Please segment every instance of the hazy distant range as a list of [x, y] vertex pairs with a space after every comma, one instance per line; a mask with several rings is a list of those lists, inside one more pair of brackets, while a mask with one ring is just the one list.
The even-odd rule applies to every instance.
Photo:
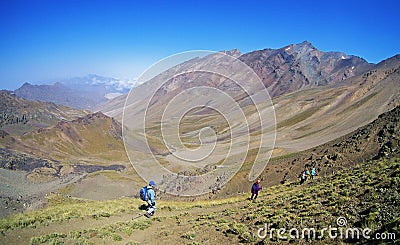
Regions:
[[84, 109], [93, 111], [102, 104], [120, 95], [127, 93], [134, 86], [135, 82], [134, 80], [124, 80], [96, 75], [95, 74], [91, 74], [82, 77], [78, 77], [56, 81], [52, 84], [45, 82], [47, 84], [37, 85], [26, 82], [21, 87], [14, 91], [17, 96], [25, 99], [34, 101], [51, 102], [68, 106], [78, 109]]

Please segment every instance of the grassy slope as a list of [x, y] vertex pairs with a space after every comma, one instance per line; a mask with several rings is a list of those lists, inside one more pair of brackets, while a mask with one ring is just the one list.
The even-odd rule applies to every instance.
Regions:
[[[262, 242], [282, 243], [282, 240], [270, 239], [263, 241], [256, 236], [257, 230], [267, 223], [276, 228], [293, 228], [314, 227], [319, 229], [331, 225], [337, 228], [336, 219], [341, 216], [346, 217], [349, 227], [371, 228], [372, 230], [381, 232], [388, 231], [400, 236], [399, 204], [400, 200], [399, 186], [400, 182], [400, 159], [396, 158], [389, 160], [372, 161], [338, 172], [334, 175], [321, 176], [300, 186], [296, 183], [289, 183], [265, 189], [256, 202], [249, 201], [246, 195], [226, 199], [192, 202], [183, 202], [159, 201], [157, 215], [149, 220], [142, 216], [134, 221], [130, 218], [141, 212], [139, 208], [141, 204], [140, 200], [127, 198], [110, 201], [89, 201], [58, 196], [51, 197], [47, 208], [14, 216], [1, 220], [0, 225], [1, 233], [0, 242], [5, 244], [11, 242], [38, 244], [58, 244], [64, 242], [68, 244], [88, 244], [92, 243], [121, 244], [214, 244], [247, 242], [251, 243]], [[326, 239], [319, 243], [339, 243], [344, 241]]]

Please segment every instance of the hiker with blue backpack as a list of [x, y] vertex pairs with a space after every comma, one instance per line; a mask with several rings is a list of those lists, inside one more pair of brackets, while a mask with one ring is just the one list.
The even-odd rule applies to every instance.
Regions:
[[140, 198], [144, 201], [146, 201], [148, 205], [146, 214], [144, 215], [148, 218], [154, 215], [154, 213], [156, 209], [156, 205], [155, 201], [156, 197], [154, 189], [156, 185], [154, 181], [152, 179], [149, 183], [149, 185], [142, 188], [141, 187], [140, 194]]
[[253, 200], [253, 197], [255, 201], [258, 196], [258, 192], [263, 188], [260, 185], [260, 180], [258, 179], [252, 186], [251, 190], [252, 196], [251, 194], [250, 200]]
[[312, 167], [311, 172], [310, 179], [312, 180], [317, 173], [315, 167]]

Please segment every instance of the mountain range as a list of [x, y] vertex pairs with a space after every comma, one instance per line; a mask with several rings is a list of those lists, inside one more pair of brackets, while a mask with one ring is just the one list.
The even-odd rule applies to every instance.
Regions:
[[[398, 84], [400, 61], [398, 55], [376, 64], [370, 64], [360, 58], [346, 55], [339, 52], [332, 52], [324, 53], [315, 49], [309, 42], [287, 46], [277, 50], [264, 50], [252, 52], [239, 56], [240, 60], [247, 62], [258, 74], [271, 95], [276, 115], [277, 135], [275, 155], [285, 154], [313, 147], [348, 133], [372, 121], [379, 115], [399, 105], [399, 88]], [[195, 83], [200, 76], [191, 74], [181, 78], [173, 79], [164, 86], [159, 98], [154, 99], [158, 102], [151, 106], [156, 110], [161, 111], [170, 98], [184, 90], [203, 83]], [[146, 105], [139, 103], [150, 96], [149, 92], [152, 81], [150, 80], [147, 84], [136, 87], [132, 92], [130, 103], [135, 104], [132, 115], [144, 110]], [[116, 98], [103, 105], [100, 109], [105, 114], [122, 121], [122, 114], [126, 99], [126, 94]], [[273, 72], [258, 72], [271, 70], [267, 67], [277, 67], [283, 72], [281, 76], [276, 77]], [[218, 87], [227, 85], [211, 79], [207, 81], [207, 86]], [[288, 52], [286, 59], [282, 60], [283, 54]], [[325, 65], [316, 66], [317, 60]], [[281, 78], [286, 76], [294, 78], [287, 80]], [[190, 61], [183, 65], [191, 67]], [[213, 123], [222, 125], [223, 123], [217, 121]], [[302, 75], [296, 77], [293, 72]], [[188, 79], [191, 83], [185, 83]]]
[[354, 76], [359, 75], [375, 66], [367, 62], [362, 58], [350, 55], [340, 52], [323, 52], [315, 48], [311, 43], [305, 41], [298, 44], [293, 44], [277, 49], [267, 49], [250, 52], [240, 56], [239, 59], [253, 69], [268, 89], [272, 98], [284, 94], [303, 89], [333, 84]]
[[[274, 97], [303, 89], [332, 84], [334, 84], [343, 80], [363, 73], [368, 70], [372, 69], [374, 65], [367, 62], [362, 58], [346, 54], [342, 52], [324, 52], [317, 49], [309, 42], [305, 41], [298, 44], [293, 44], [277, 49], [267, 49], [255, 51], [243, 54], [238, 50], [225, 51], [225, 53], [238, 58], [254, 70], [268, 89], [271, 97]], [[66, 105], [79, 109], [87, 109], [92, 111], [103, 109], [103, 104], [108, 102], [119, 95], [125, 94], [136, 84], [132, 81], [122, 80], [91, 74], [87, 76], [61, 80], [51, 85], [34, 85], [26, 83], [18, 89], [14, 91], [17, 96], [31, 100], [36, 100]]]
[[21, 87], [13, 92], [19, 97], [30, 100], [34, 100], [46, 102], [51, 102], [72, 107], [78, 109], [86, 109], [92, 111], [101, 104], [106, 102], [118, 96], [128, 92], [134, 85], [134, 81], [122, 80], [91, 74], [83, 77], [77, 77], [58, 81], [50, 85], [45, 84], [41, 85], [33, 85], [29, 83], [24, 83]]
[[[237, 58], [250, 67], [260, 78], [272, 98], [289, 93], [315, 87], [339, 83], [348, 78], [362, 74], [367, 71], [372, 69], [377, 65], [369, 63], [362, 58], [346, 54], [342, 52], [324, 52], [317, 49], [309, 42], [305, 41], [298, 44], [293, 44], [277, 49], [269, 49], [259, 50], [243, 54], [237, 49], [223, 52]], [[109, 114], [108, 115], [117, 117], [121, 115], [121, 104], [125, 103], [126, 95], [119, 97], [104, 104], [97, 108]]]

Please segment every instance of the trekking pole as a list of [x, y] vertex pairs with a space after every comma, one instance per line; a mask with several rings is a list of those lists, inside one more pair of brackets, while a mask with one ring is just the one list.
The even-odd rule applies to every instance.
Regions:
[[143, 213], [142, 213], [138, 214], [138, 215], [133, 217], [132, 220], [134, 220], [138, 218], [139, 218], [145, 214]]

